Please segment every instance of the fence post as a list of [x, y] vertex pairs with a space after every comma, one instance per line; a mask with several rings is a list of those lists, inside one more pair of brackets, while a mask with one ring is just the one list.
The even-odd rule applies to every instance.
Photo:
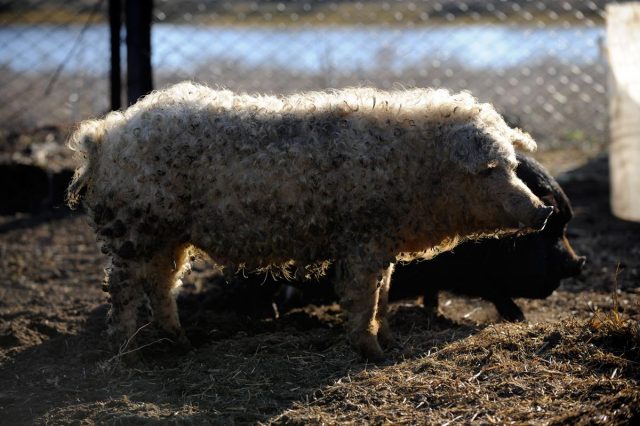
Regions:
[[110, 92], [111, 110], [114, 111], [121, 108], [121, 68], [120, 45], [120, 35], [122, 23], [122, 13], [121, 0], [109, 0], [109, 15], [111, 60], [110, 79]]
[[127, 94], [128, 104], [130, 105], [136, 102], [138, 98], [150, 92], [152, 88], [151, 47], [151, 23], [153, 0], [125, 0], [127, 60]]
[[607, 6], [607, 46], [610, 68], [609, 84], [610, 88], [610, 155], [611, 205], [613, 214], [622, 219], [640, 221], [640, 54], [640, 3], [611, 4]]

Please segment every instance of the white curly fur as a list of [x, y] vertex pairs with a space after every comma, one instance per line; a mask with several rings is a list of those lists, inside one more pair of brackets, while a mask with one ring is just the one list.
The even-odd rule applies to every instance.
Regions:
[[469, 93], [451, 94], [445, 90], [419, 89], [394, 91], [360, 88], [297, 94], [284, 97], [238, 94], [185, 82], [146, 96], [126, 111], [110, 113], [105, 119], [82, 122], [69, 144], [83, 159], [68, 193], [71, 205], [82, 197], [106, 252], [113, 258], [107, 276], [112, 305], [112, 328], [120, 338], [136, 330], [137, 312], [148, 296], [158, 325], [183, 338], [171, 291], [186, 261], [188, 247], [196, 246], [220, 265], [255, 268], [294, 263], [302, 268], [328, 260], [337, 262], [342, 305], [349, 313], [348, 333], [354, 345], [367, 357], [378, 358], [382, 355], [376, 336], [385, 341], [392, 339], [386, 320], [386, 290], [394, 261], [433, 256], [465, 239], [517, 230], [519, 222], [539, 227], [549, 212], [513, 173], [516, 163], [514, 145], [531, 151], [536, 145], [526, 133], [509, 127], [491, 105], [478, 103]]

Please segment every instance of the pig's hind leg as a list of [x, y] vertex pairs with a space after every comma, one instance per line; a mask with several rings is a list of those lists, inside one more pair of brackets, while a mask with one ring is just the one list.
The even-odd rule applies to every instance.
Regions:
[[172, 290], [177, 284], [187, 262], [187, 245], [168, 242], [168, 233], [158, 232], [159, 221], [122, 210], [116, 214], [105, 215], [106, 208], [102, 208], [95, 219], [97, 231], [103, 244], [103, 251], [111, 257], [111, 266], [107, 268], [106, 289], [110, 296], [109, 330], [113, 343], [118, 345], [120, 353], [125, 346], [127, 352], [135, 347], [138, 333], [150, 318], [149, 302], [155, 323], [175, 341], [186, 346], [188, 342], [180, 326], [175, 299]]
[[180, 279], [187, 268], [189, 254], [188, 245], [184, 244], [176, 247], [168, 247], [159, 251], [141, 265], [140, 272], [138, 278], [142, 283], [151, 305], [155, 325], [176, 343], [187, 350], [190, 346], [189, 342], [185, 335], [180, 323], [174, 291], [181, 283]]
[[126, 353], [135, 349], [135, 338], [138, 332], [138, 326], [143, 321], [142, 317], [148, 317], [148, 306], [144, 291], [142, 286], [135, 277], [136, 264], [113, 254], [109, 266], [105, 269], [106, 275], [103, 287], [109, 294], [110, 309], [107, 317], [108, 333], [111, 343], [119, 354]]
[[120, 354], [130, 351], [135, 348], [135, 337], [139, 330], [139, 325], [149, 316], [148, 303], [143, 287], [137, 278], [139, 265], [135, 243], [131, 238], [131, 228], [126, 225], [127, 221], [119, 211], [106, 204], [98, 204], [90, 209], [91, 222], [98, 235], [102, 251], [109, 256], [110, 262], [105, 271], [103, 290], [109, 293], [110, 310], [107, 317], [108, 331], [111, 343]]

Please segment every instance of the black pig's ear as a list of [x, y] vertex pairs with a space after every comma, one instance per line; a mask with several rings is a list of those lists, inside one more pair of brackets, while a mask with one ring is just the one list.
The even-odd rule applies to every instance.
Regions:
[[510, 138], [514, 146], [519, 149], [532, 152], [536, 150], [537, 146], [536, 143], [531, 136], [527, 133], [517, 128], [513, 128], [510, 132]]

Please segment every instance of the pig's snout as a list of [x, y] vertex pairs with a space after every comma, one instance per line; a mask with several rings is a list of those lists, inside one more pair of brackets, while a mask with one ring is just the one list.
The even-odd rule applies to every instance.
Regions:
[[587, 260], [586, 256], [581, 256], [578, 258], [579, 264], [579, 268], [581, 271], [586, 263], [586, 259]]
[[537, 208], [533, 214], [532, 214], [527, 222], [519, 222], [519, 228], [528, 228], [537, 231], [543, 230], [545, 226], [548, 219], [553, 212], [553, 207], [547, 206], [542, 206]]
[[587, 258], [585, 256], [582, 256], [578, 257], [575, 263], [575, 275], [577, 275], [581, 272], [584, 267], [586, 263]]
[[554, 208], [550, 206], [543, 206], [538, 208], [532, 219], [530, 224], [528, 224], [529, 227], [537, 231], [543, 230], [545, 226], [548, 219], [553, 212]]
[[537, 196], [519, 179], [515, 178], [508, 180], [508, 185], [506, 191], [508, 195], [503, 200], [503, 208], [516, 222], [520, 228], [528, 228], [537, 231], [542, 230], [546, 224], [547, 220], [554, 210], [552, 206], [545, 206]]
[[551, 252], [551, 259], [553, 264], [557, 265], [554, 269], [558, 279], [562, 279], [580, 275], [586, 263], [587, 258], [584, 256], [578, 256], [574, 250], [566, 236], [563, 237], [555, 241], [555, 247]]
[[586, 256], [574, 256], [569, 257], [566, 261], [563, 269], [562, 278], [567, 278], [577, 276], [581, 273], [586, 263]]

